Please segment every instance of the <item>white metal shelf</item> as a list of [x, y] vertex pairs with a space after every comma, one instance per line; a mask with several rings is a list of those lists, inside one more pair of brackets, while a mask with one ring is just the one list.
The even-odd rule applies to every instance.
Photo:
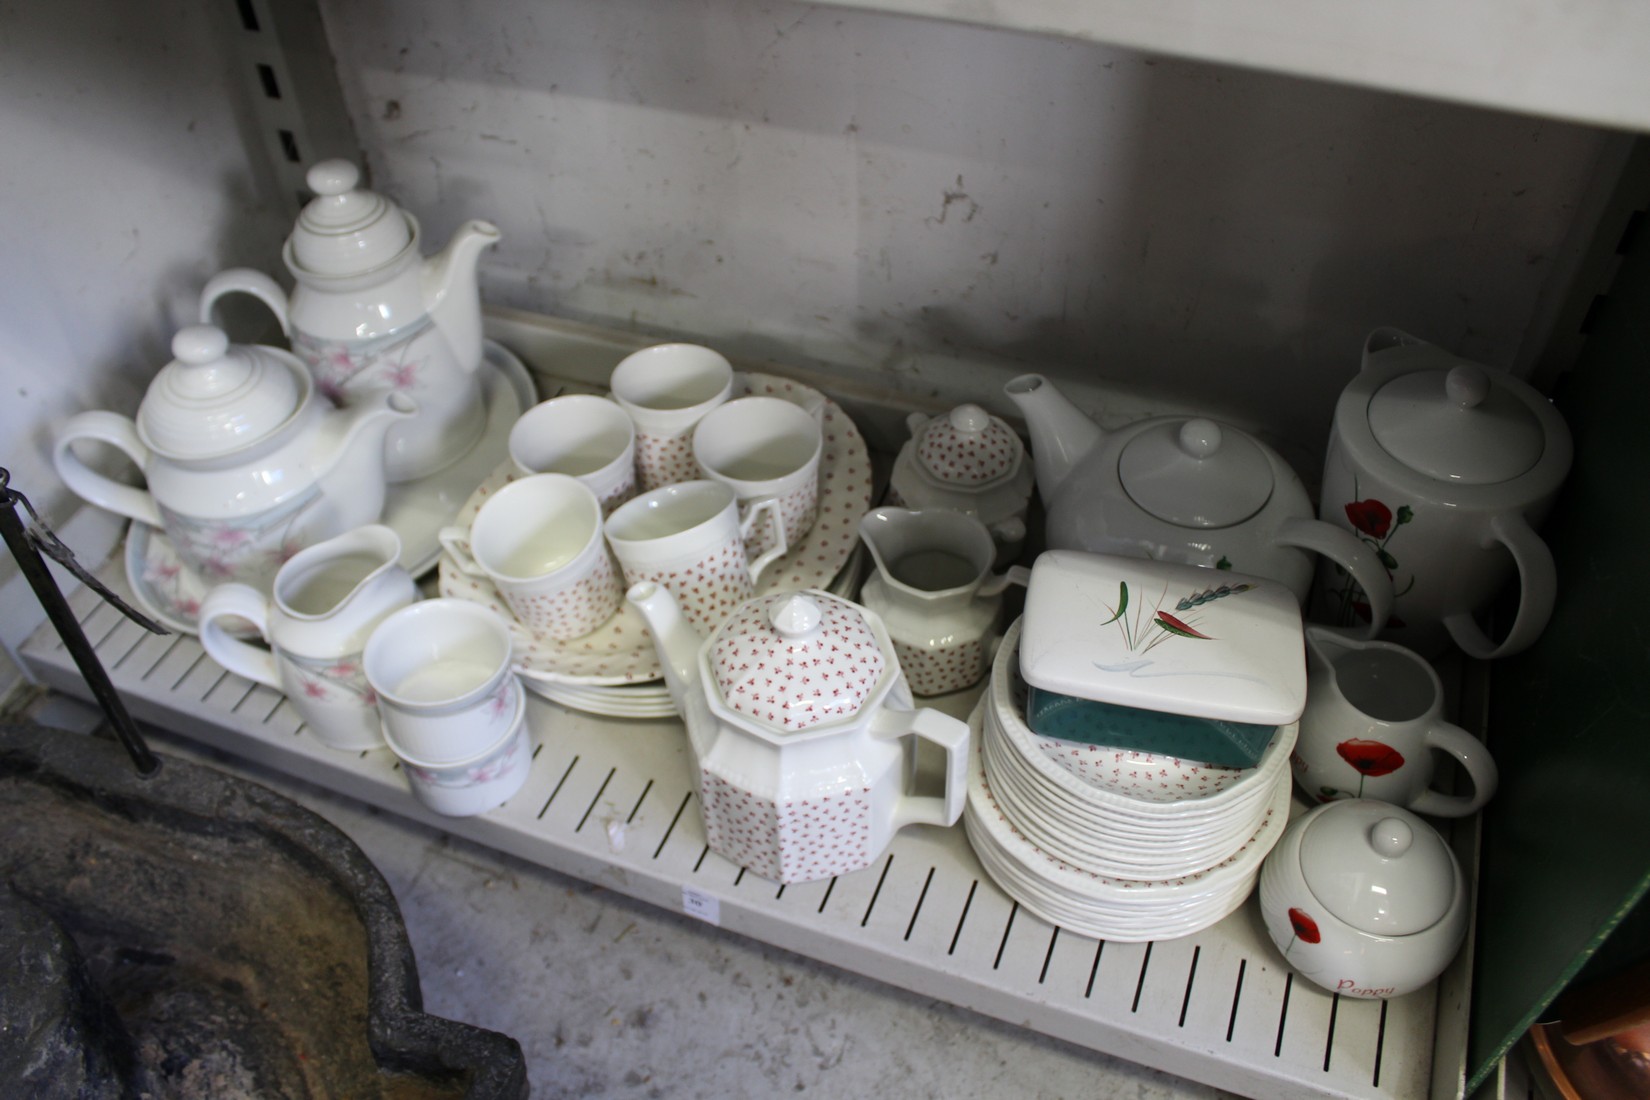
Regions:
[[1443, 4], [1428, 0], [1394, 0], [1374, 6], [1343, 0], [1267, 0], [1232, 3], [1209, 0], [1008, 0], [983, 4], [973, 0], [816, 0], [821, 3], [1109, 43], [1145, 51], [1314, 78], [1640, 132], [1650, 129], [1650, 7], [1626, 0], [1464, 0]]
[[[282, 694], [222, 671], [191, 637], [152, 637], [82, 588], [70, 602], [135, 717], [548, 868], [672, 909], [713, 899], [722, 928], [1066, 1040], [1249, 1096], [1280, 1100], [1333, 1097], [1363, 1100], [1418, 1100], [1459, 1095], [1466, 960], [1453, 979], [1388, 1003], [1343, 1000], [1293, 978], [1268, 939], [1252, 903], [1198, 936], [1147, 944], [1106, 943], [1059, 929], [1017, 907], [982, 871], [959, 828], [908, 828], [873, 867], [829, 881], [780, 888], [709, 852], [692, 795], [684, 732], [675, 721], [626, 722], [583, 715], [534, 698], [528, 710], [537, 745], [528, 782], [505, 806], [477, 818], [453, 819], [430, 815], [413, 800], [388, 750], [355, 754], [331, 751], [309, 735]], [[519, 314], [493, 317], [489, 330], [540, 371], [587, 382], [637, 340]], [[44, 626], [23, 646], [23, 659], [45, 685], [84, 698], [90, 694], [57, 637]], [[101, 571], [111, 588], [127, 591], [118, 560]]]

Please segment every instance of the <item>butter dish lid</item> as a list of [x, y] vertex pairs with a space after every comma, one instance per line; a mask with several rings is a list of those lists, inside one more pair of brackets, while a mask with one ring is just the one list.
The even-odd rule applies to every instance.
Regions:
[[1304, 643], [1299, 605], [1289, 589], [1276, 581], [1195, 566], [1066, 550], [1044, 552], [1034, 563], [1027, 591], [1020, 655], [1021, 674], [1030, 685], [1067, 695], [1148, 710], [1259, 725], [1283, 725], [1299, 719], [1307, 697]]

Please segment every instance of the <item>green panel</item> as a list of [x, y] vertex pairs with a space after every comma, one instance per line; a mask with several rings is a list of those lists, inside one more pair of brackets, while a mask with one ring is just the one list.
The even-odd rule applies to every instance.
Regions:
[[[1642, 225], [1607, 298], [1600, 305], [1581, 361], [1556, 401], [1576, 435], [1575, 464], [1561, 499], [1543, 530], [1558, 566], [1559, 600], [1551, 625], [1536, 646], [1493, 667], [1489, 739], [1502, 773], [1501, 791], [1485, 812], [1469, 1058], [1475, 1087], [1627, 915], [1650, 883], [1650, 224]], [[1644, 944], [1611, 943], [1611, 961], [1641, 956]], [[1622, 938], [1643, 937], [1647, 922], [1635, 919]]]

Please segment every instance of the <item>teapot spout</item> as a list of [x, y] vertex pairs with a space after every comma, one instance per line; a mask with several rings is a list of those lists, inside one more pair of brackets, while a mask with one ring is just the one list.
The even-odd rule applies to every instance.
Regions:
[[692, 700], [700, 694], [698, 652], [703, 639], [681, 614], [675, 598], [666, 588], [653, 582], [643, 581], [632, 586], [627, 593], [627, 599], [641, 613], [653, 637], [663, 670], [667, 688], [676, 708], [685, 718], [690, 716]]
[[[393, 423], [412, 417], [417, 411], [417, 403], [403, 393], [387, 391], [350, 408], [331, 411], [326, 416], [324, 433], [316, 448], [314, 469], [322, 471], [323, 484], [332, 492], [342, 492], [355, 499], [357, 493], [382, 495], [386, 484], [386, 435]], [[383, 507], [380, 501], [380, 508], [370, 511], [375, 520]]]
[[464, 369], [473, 371], [482, 359], [482, 323], [479, 290], [476, 273], [481, 251], [499, 240], [501, 235], [497, 227], [487, 221], [473, 220], [460, 227], [444, 250], [424, 261], [421, 286], [424, 305]]
[[1046, 506], [1052, 502], [1058, 489], [1068, 475], [1102, 440], [1103, 434], [1100, 428], [1074, 405], [1050, 382], [1040, 374], [1025, 374], [1010, 380], [1003, 391], [1021, 410], [1029, 429], [1038, 491]]

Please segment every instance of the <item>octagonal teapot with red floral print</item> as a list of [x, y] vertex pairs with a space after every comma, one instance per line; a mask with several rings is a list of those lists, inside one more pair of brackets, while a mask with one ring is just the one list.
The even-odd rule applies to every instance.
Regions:
[[[627, 598], [641, 611], [655, 639], [672, 699], [685, 721], [695, 762], [694, 777], [710, 848], [741, 866], [782, 884], [828, 878], [869, 866], [901, 827], [914, 824], [952, 825], [960, 816], [966, 791], [969, 732], [967, 724], [935, 710], [915, 708], [885, 628], [874, 612], [816, 589], [757, 596], [738, 607], [707, 642], [683, 619], [669, 590], [648, 581], [632, 586]], [[916, 793], [917, 745], [923, 739], [941, 748], [946, 761], [939, 795]]]
[[[1393, 582], [1394, 600], [1383, 636], [1431, 657], [1455, 643], [1472, 656], [1492, 659], [1525, 650], [1545, 628], [1557, 598], [1552, 554], [1534, 531], [1551, 507], [1572, 461], [1572, 440], [1563, 419], [1543, 395], [1523, 381], [1460, 358], [1396, 329], [1380, 328], [1366, 338], [1361, 370], [1339, 397], [1326, 460], [1319, 518], [1347, 529], [1378, 554]], [[1359, 584], [1343, 571], [1327, 566], [1318, 572], [1319, 597], [1334, 622], [1345, 626], [1367, 621], [1368, 608]], [[1498, 644], [1473, 617], [1515, 576], [1520, 590], [1517, 615]]]

